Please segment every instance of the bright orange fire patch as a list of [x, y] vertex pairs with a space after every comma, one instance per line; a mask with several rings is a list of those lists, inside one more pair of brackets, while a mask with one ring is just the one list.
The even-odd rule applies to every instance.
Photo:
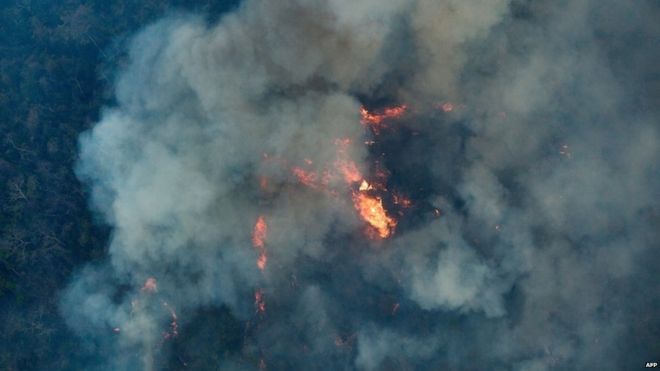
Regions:
[[369, 112], [363, 105], [360, 109], [361, 119], [361, 123], [365, 125], [369, 125], [377, 132], [378, 128], [382, 125], [383, 121], [387, 119], [392, 119], [400, 117], [408, 110], [408, 106], [404, 104], [402, 105], [385, 108], [381, 113], [377, 113]]
[[265, 240], [267, 236], [267, 225], [264, 216], [259, 216], [255, 224], [252, 237], [252, 243], [255, 248], [259, 251], [259, 256], [257, 260], [257, 265], [260, 270], [264, 270], [266, 266], [267, 260], [265, 245]]
[[353, 196], [354, 204], [360, 215], [363, 220], [376, 230], [381, 238], [388, 238], [392, 233], [397, 224], [396, 220], [387, 215], [387, 213], [383, 206], [382, 199], [368, 195], [367, 193], [361, 192], [356, 192]]

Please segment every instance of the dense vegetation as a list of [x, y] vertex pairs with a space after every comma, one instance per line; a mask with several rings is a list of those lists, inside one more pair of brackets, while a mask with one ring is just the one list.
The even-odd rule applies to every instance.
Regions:
[[58, 313], [58, 293], [78, 266], [102, 256], [110, 231], [95, 220], [87, 205], [87, 195], [74, 174], [78, 136], [98, 119], [100, 108], [112, 98], [112, 68], [121, 63], [123, 46], [129, 36], [147, 23], [170, 12], [192, 10], [215, 16], [233, 5], [226, 2], [203, 0], [190, 1], [162, 0], [118, 2], [72, 0], [52, 2], [29, 0], [0, 2], [0, 176], [0, 370], [42, 370], [71, 369], [79, 347], [78, 341], [68, 329]]

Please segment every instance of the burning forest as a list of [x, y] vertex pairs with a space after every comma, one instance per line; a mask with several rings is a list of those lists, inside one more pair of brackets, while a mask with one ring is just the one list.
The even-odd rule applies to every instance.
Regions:
[[[631, 268], [657, 245], [659, 175], [654, 163], [660, 153], [657, 125], [618, 106], [617, 81], [612, 75], [590, 73], [608, 69], [590, 35], [577, 42], [544, 39], [546, 34], [585, 35], [583, 22], [597, 6], [586, 0], [560, 6], [550, 2], [401, 0], [386, 2], [333, 0], [328, 2], [247, 0], [214, 23], [192, 15], [173, 15], [145, 28], [129, 42], [127, 62], [115, 84], [116, 101], [80, 140], [79, 177], [90, 186], [93, 206], [113, 229], [107, 259], [78, 273], [61, 299], [68, 325], [94, 344], [96, 364], [85, 369], [357, 370], [488, 369], [541, 370], [600, 365], [629, 333], [624, 325], [638, 314], [615, 288], [650, 279]], [[621, 121], [634, 116], [636, 123], [623, 127]], [[616, 365], [629, 364], [623, 354]]]

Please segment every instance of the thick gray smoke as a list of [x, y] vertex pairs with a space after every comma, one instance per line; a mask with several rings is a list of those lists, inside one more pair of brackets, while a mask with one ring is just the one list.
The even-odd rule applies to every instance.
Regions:
[[[174, 15], [146, 28], [130, 44], [129, 61], [116, 82], [116, 105], [105, 109], [100, 122], [81, 138], [79, 175], [92, 188], [94, 207], [113, 228], [107, 261], [81, 270], [63, 297], [62, 310], [71, 326], [89, 341], [91, 354], [99, 355], [81, 368], [107, 370], [170, 369], [172, 358], [195, 369], [351, 370], [476, 369], [533, 370], [593, 368], [631, 370], [659, 355], [657, 331], [658, 276], [648, 262], [658, 258], [660, 142], [657, 83], [644, 84], [657, 60], [657, 4], [649, 1], [365, 0], [247, 0], [213, 25], [191, 15]], [[413, 202], [391, 238], [379, 241], [367, 238], [348, 191], [331, 179], [328, 193], [301, 185], [288, 169], [303, 165], [320, 173], [337, 165], [337, 139], [352, 138], [341, 154], [355, 162], [363, 174], [373, 174], [375, 163], [389, 171], [389, 190], [405, 193]], [[231, 336], [194, 330], [193, 318], [225, 307], [239, 324], [240, 345], [231, 352], [212, 347], [212, 338]], [[410, 110], [365, 146], [365, 127], [360, 124], [360, 105], [376, 110], [390, 104], [407, 104]], [[251, 234], [259, 215], [267, 222], [266, 269], [259, 271]], [[217, 356], [216, 364], [203, 364], [190, 353], [177, 355], [172, 343], [188, 341]], [[255, 291], [262, 293], [266, 311], [255, 313]], [[442, 102], [451, 102], [453, 110], [437, 108]], [[144, 284], [152, 276], [158, 287]]]

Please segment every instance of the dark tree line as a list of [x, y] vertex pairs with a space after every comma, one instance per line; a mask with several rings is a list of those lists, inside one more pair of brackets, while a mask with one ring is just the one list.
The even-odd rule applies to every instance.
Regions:
[[78, 136], [98, 120], [100, 108], [112, 100], [112, 70], [121, 63], [126, 39], [141, 27], [171, 11], [192, 10], [214, 17], [233, 5], [226, 2], [205, 0], [185, 1], [158, 0], [118, 2], [94, 0], [39, 1], [35, 0], [0, 1], [0, 321], [0, 370], [62, 370], [74, 368], [75, 357], [79, 354], [79, 340], [67, 328], [58, 311], [59, 294], [76, 268], [103, 256], [111, 230], [97, 222], [87, 206], [88, 196], [74, 174]]

